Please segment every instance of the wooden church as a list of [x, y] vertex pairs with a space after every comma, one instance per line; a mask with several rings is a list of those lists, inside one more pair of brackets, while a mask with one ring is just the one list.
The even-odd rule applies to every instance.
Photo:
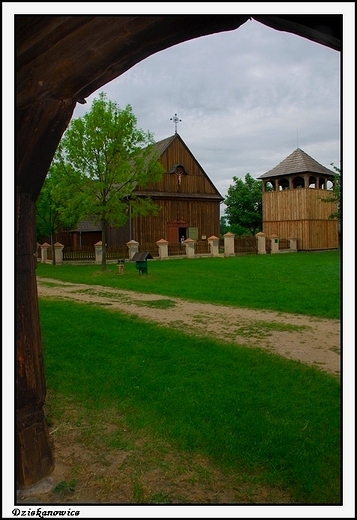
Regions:
[[[107, 246], [125, 246], [128, 241], [135, 240], [142, 246], [155, 244], [159, 239], [165, 239], [171, 244], [178, 244], [186, 238], [191, 238], [197, 241], [207, 240], [212, 235], [219, 237], [220, 229], [220, 204], [224, 199], [217, 190], [214, 185], [177, 132], [172, 136], [160, 141], [155, 144], [159, 153], [160, 161], [164, 168], [165, 172], [161, 181], [150, 185], [144, 189], [140, 187], [134, 192], [136, 196], [149, 197], [160, 207], [159, 215], [155, 216], [142, 216], [131, 218], [129, 205], [129, 217], [126, 225], [119, 229], [109, 226], [107, 230]], [[101, 240], [100, 226], [88, 219], [78, 223], [77, 228], [70, 231], [59, 233], [57, 240], [67, 246], [92, 246]]]
[[298, 250], [314, 250], [335, 249], [339, 247], [339, 240], [338, 219], [329, 219], [329, 216], [337, 211], [336, 202], [323, 202], [331, 193], [336, 174], [320, 164], [301, 149], [299, 147], [274, 168], [259, 177], [262, 181], [263, 232], [269, 237], [273, 235], [286, 239], [291, 238], [297, 238], [297, 244]]

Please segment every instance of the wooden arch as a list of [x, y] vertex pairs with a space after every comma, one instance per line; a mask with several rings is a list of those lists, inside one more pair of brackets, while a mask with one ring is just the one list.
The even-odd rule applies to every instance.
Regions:
[[35, 270], [36, 258], [35, 202], [61, 137], [69, 122], [77, 103], [85, 103], [85, 98], [150, 55], [181, 42], [205, 35], [236, 29], [252, 18], [275, 29], [292, 33], [340, 51], [342, 36], [342, 15], [301, 15], [275, 16], [219, 15], [109, 16], [15, 15], [16, 77], [16, 280], [16, 462], [17, 484], [19, 488], [29, 487], [50, 474], [54, 463], [43, 408], [46, 390], [44, 373]]

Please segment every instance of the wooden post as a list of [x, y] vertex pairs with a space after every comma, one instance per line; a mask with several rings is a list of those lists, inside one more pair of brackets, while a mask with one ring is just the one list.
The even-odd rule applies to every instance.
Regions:
[[46, 392], [43, 362], [43, 354], [37, 293], [37, 285], [35, 271], [37, 266], [36, 245], [35, 205], [30, 195], [22, 193], [17, 189], [17, 244], [16, 309], [16, 448], [16, 462], [17, 484], [20, 489], [29, 487], [46, 477], [53, 471], [54, 463], [49, 439], [48, 428], [43, 409]]
[[41, 189], [60, 139], [70, 120], [76, 103], [76, 99], [54, 99], [50, 96], [24, 106], [16, 106], [16, 195], [17, 199], [16, 224], [16, 390], [16, 469], [19, 488], [27, 488], [42, 480], [52, 472], [54, 465], [47, 425], [43, 410], [46, 390], [43, 361], [41, 329], [39, 316], [37, 286], [35, 272], [36, 264], [34, 254], [36, 238], [35, 202]]

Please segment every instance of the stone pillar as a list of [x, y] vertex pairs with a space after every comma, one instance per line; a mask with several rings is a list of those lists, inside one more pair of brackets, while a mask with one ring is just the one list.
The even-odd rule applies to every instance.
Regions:
[[58, 242], [57, 242], [54, 244], [55, 260], [56, 265], [61, 265], [63, 262], [63, 253], [64, 245]]
[[208, 242], [210, 247], [210, 252], [212, 256], [218, 256], [219, 254], [219, 238], [213, 235], [208, 238]]
[[233, 233], [229, 232], [224, 235], [224, 256], [226, 257], [231, 256], [235, 256], [234, 245], [234, 239], [235, 235]]
[[130, 241], [126, 243], [127, 246], [129, 250], [129, 259], [131, 260], [135, 254], [136, 253], [137, 253], [139, 248], [139, 244], [138, 242], [134, 240], [130, 240]]
[[262, 232], [260, 232], [255, 235], [257, 239], [258, 244], [258, 254], [266, 254], [266, 237], [264, 233]]
[[289, 238], [290, 247], [290, 251], [297, 252], [297, 238]]
[[94, 243], [95, 251], [95, 264], [101, 264], [102, 262], [102, 241], [100, 241], [95, 244]]
[[41, 263], [46, 263], [47, 261], [47, 256], [48, 250], [51, 246], [46, 241], [45, 243], [41, 245]]
[[155, 243], [158, 245], [159, 258], [161, 259], [165, 259], [169, 257], [168, 252], [168, 241], [166, 241], [165, 239], [161, 239]]
[[279, 253], [279, 237], [276, 235], [271, 235], [270, 240], [271, 238], [271, 254], [275, 254]]
[[195, 242], [193, 239], [189, 238], [187, 238], [183, 243], [186, 247], [186, 254], [187, 258], [194, 258], [195, 254], [194, 247]]

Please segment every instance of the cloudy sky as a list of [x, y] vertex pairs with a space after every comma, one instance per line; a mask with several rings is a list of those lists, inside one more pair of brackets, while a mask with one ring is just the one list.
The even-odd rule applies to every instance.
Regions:
[[182, 43], [153, 55], [139, 63], [121, 76], [89, 96], [86, 105], [77, 105], [73, 117], [80, 117], [90, 108], [92, 100], [102, 90], [123, 109], [130, 103], [137, 118], [138, 127], [153, 132], [156, 141], [174, 135], [175, 125], [170, 119], [176, 114], [181, 120], [177, 126], [179, 134], [221, 194], [225, 196], [234, 176], [243, 178], [248, 172], [255, 178], [274, 167], [299, 147], [324, 166], [332, 169], [331, 162], [340, 167], [340, 99], [340, 53], [336, 51], [293, 34], [277, 31], [251, 19], [236, 30], [206, 36]]

